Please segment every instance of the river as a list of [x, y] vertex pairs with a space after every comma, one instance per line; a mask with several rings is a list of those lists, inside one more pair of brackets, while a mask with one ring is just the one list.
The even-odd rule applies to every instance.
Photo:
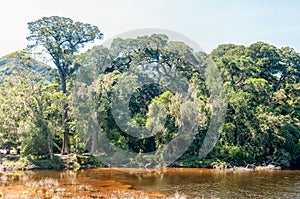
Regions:
[[[46, 179], [52, 179], [58, 182], [55, 186], [60, 187], [51, 193], [62, 191], [65, 198], [69, 193], [69, 197], [79, 195], [90, 196], [94, 193], [99, 192], [103, 193], [117, 190], [121, 190], [131, 192], [143, 192], [149, 194], [154, 197], [163, 196], [168, 196], [177, 192], [184, 194], [192, 198], [198, 196], [208, 198], [300, 198], [300, 170], [261, 171], [240, 172], [226, 171], [221, 171], [209, 169], [192, 169], [170, 168], [162, 170], [115, 169], [107, 168], [98, 168], [94, 169], [90, 169], [74, 171], [37, 171], [21, 172], [1, 174], [1, 184], [0, 188], [1, 194], [8, 196], [15, 193], [26, 194], [31, 191], [38, 189], [41, 185], [33, 185], [34, 182], [38, 183]], [[27, 189], [27, 193], [23, 191]]]

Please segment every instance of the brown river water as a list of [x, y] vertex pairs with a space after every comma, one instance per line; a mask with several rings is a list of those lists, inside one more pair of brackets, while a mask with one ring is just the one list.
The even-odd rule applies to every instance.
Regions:
[[[207, 169], [192, 169], [170, 168], [162, 170], [117, 169], [105, 168], [99, 168], [95, 169], [90, 169], [74, 171], [35, 171], [0, 174], [1, 178], [0, 187], [0, 198], [13, 198], [22, 195], [31, 196], [35, 194], [43, 194], [44, 198], [51, 198], [51, 194], [60, 193], [60, 196], [70, 198], [76, 196], [87, 196], [95, 198], [101, 198], [99, 193], [108, 193], [121, 190], [127, 192], [145, 193], [151, 197], [159, 197], [168, 196], [177, 192], [184, 194], [190, 198], [198, 197], [213, 198], [300, 198], [300, 170], [264, 171], [251, 171], [244, 172], [222, 171]], [[56, 183], [47, 182], [47, 179]]]

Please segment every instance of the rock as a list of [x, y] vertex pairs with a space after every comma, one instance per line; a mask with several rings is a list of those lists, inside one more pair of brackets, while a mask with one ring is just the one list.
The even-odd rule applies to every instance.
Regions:
[[0, 165], [0, 171], [14, 171], [18, 169], [16, 168], [11, 165]]
[[2, 175], [4, 176], [0, 176], [2, 177], [0, 178], [2, 182], [4, 182], [8, 181], [8, 177], [6, 175]]
[[67, 192], [67, 189], [63, 188], [56, 188], [54, 191], [54, 193], [63, 192]]
[[254, 169], [253, 168], [241, 167], [233, 167], [232, 170], [235, 171], [243, 172], [254, 171]]
[[19, 155], [18, 155], [8, 154], [10, 155], [6, 155], [5, 158], [10, 161], [17, 161], [19, 159]]
[[266, 166], [259, 166], [258, 165], [257, 170], [281, 170], [282, 168], [283, 167], [272, 164], [269, 164]]
[[246, 168], [249, 169], [255, 170], [256, 168], [257, 167], [253, 164], [247, 164]]
[[105, 198], [105, 196], [101, 194], [94, 194], [89, 196], [92, 198]]

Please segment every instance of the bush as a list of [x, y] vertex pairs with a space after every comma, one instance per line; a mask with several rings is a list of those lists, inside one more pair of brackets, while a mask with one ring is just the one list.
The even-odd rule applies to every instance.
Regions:
[[228, 162], [232, 165], [238, 165], [238, 166], [242, 165], [246, 165], [246, 163], [253, 163], [254, 159], [243, 147], [239, 146], [231, 146], [225, 145], [221, 147], [220, 152], [221, 158]]
[[63, 163], [58, 157], [55, 156], [54, 155], [52, 160], [47, 157], [48, 156], [42, 157], [36, 157], [30, 156], [32, 157], [28, 160], [35, 165], [40, 169], [47, 169], [60, 170], [64, 168], [64, 164]]

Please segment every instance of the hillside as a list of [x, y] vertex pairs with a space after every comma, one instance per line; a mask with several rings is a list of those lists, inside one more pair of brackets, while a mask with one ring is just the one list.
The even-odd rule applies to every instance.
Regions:
[[42, 80], [52, 81], [56, 74], [56, 70], [45, 64], [33, 58], [22, 53], [17, 51], [18, 52], [15, 52], [0, 58], [0, 82], [2, 82], [6, 79], [10, 77], [16, 78], [14, 77], [18, 76], [21, 77], [31, 75], [38, 81], [44, 79]]

